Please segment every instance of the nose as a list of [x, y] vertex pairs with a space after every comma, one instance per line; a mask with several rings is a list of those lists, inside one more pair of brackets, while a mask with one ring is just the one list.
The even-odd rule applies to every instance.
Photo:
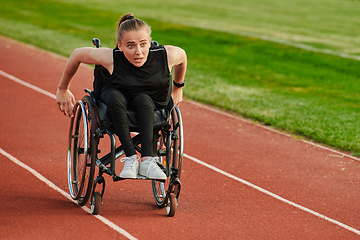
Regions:
[[135, 50], [135, 54], [141, 54], [141, 47], [138, 45], [137, 45]]

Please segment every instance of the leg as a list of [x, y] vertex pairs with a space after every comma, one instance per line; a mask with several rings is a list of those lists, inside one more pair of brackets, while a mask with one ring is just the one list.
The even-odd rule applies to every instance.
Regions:
[[129, 157], [136, 154], [130, 134], [127, 119], [127, 105], [128, 103], [126, 98], [121, 92], [114, 88], [108, 88], [102, 92], [101, 96], [101, 100], [108, 106], [107, 112], [115, 130], [115, 134], [118, 136], [121, 143], [124, 147], [125, 154]]
[[138, 168], [139, 164], [138, 159], [130, 134], [127, 118], [127, 100], [125, 96], [121, 92], [114, 88], [108, 88], [102, 92], [101, 96], [101, 100], [108, 105], [108, 109], [107, 109], [110, 120], [112, 123], [115, 130], [115, 134], [118, 136], [121, 143], [123, 145], [126, 157], [120, 160], [124, 162], [124, 167], [119, 177], [128, 178], [136, 178], [138, 173]]
[[142, 158], [140, 162], [139, 174], [147, 177], [153, 179], [159, 179], [166, 180], [166, 175], [157, 164], [158, 158], [153, 156], [153, 114], [155, 109], [155, 105], [152, 100], [148, 95], [144, 94], [140, 94], [134, 98], [129, 105], [133, 109], [135, 110], [138, 123], [141, 141], [142, 154]]
[[128, 105], [136, 112], [136, 116], [138, 123], [141, 141], [142, 151], [142, 157], [149, 157], [153, 156], [153, 114], [155, 109], [155, 105], [149, 95], [143, 94], [138, 94]]

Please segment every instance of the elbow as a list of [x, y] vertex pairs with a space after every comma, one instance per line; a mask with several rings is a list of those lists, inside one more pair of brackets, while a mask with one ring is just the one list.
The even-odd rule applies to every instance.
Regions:
[[178, 61], [176, 65], [178, 67], [182, 67], [180, 68], [186, 69], [187, 63], [187, 57], [186, 52], [182, 49], [181, 48], [181, 53], [179, 57]]
[[81, 58], [82, 55], [81, 55], [83, 51], [82, 52], [82, 48], [75, 48], [71, 54], [69, 58], [68, 62], [75, 65], [80, 65], [82, 61]]
[[75, 48], [71, 54], [70, 57], [75, 58], [75, 59], [80, 55], [81, 49], [82, 48]]
[[182, 49], [182, 57], [183, 61], [182, 62], [186, 64], [187, 62], [187, 55], [185, 51], [185, 50]]

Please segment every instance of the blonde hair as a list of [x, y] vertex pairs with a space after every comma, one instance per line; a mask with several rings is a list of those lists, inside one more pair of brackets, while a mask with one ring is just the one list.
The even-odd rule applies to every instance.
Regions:
[[146, 23], [143, 20], [136, 18], [135, 17], [132, 13], [129, 13], [122, 16], [118, 24], [117, 35], [117, 41], [120, 42], [122, 38], [123, 32], [128, 31], [136, 30], [136, 31], [141, 29], [145, 27], [149, 32], [149, 37], [151, 33], [151, 27]]

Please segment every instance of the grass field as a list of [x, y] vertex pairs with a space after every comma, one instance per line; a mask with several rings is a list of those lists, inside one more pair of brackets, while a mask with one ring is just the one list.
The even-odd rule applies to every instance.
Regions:
[[360, 35], [357, 28], [360, 24], [360, 1], [350, 0], [323, 1], [295, 0], [291, 1], [279, 0], [270, 1], [262, 0], [249, 1], [229, 0], [220, 1], [211, 0], [159, 1], [155, 0], [131, 2], [112, 0], [96, 1], [92, 0], [32, 1], [8, 1], [0, 0], [0, 34], [67, 56], [75, 47], [90, 46], [92, 37], [100, 37], [104, 46], [111, 47], [115, 44], [114, 35], [116, 22], [123, 13], [132, 12], [149, 23], [153, 29], [152, 37], [162, 44], [171, 44], [180, 46], [186, 50], [189, 62], [185, 92], [189, 98], [214, 105], [275, 127], [360, 156], [359, 122], [360, 96], [360, 61], [353, 60], [360, 57]]

